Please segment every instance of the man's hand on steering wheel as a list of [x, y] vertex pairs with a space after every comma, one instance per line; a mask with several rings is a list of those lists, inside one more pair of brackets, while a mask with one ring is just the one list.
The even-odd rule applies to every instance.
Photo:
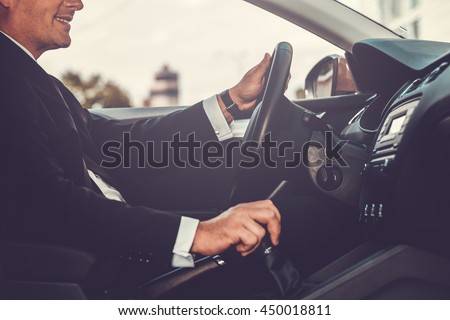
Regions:
[[248, 71], [240, 81], [240, 82], [230, 89], [230, 95], [233, 101], [236, 102], [241, 110], [249, 110], [254, 108], [256, 104], [257, 99], [261, 92], [264, 86], [265, 79], [265, 75], [268, 70], [270, 63], [271, 56], [267, 52], [262, 61], [257, 65]]
[[[233, 87], [229, 89], [229, 95], [233, 102], [237, 104], [238, 108], [242, 111], [251, 111], [256, 105], [257, 98], [259, 97], [264, 87], [265, 81], [265, 75], [269, 68], [271, 56], [267, 53], [266, 53], [262, 61], [247, 72], [241, 80]], [[218, 96], [219, 104], [224, 115], [229, 123], [233, 120], [232, 116], [227, 110], [224, 102], [220, 96]]]

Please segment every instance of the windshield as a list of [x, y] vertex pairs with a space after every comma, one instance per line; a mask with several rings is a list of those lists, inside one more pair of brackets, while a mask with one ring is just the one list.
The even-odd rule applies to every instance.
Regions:
[[392, 30], [405, 38], [443, 41], [450, 42], [450, 35], [448, 31], [450, 24], [447, 16], [450, 11], [450, 1], [446, 0], [373, 0], [369, 1], [365, 0], [338, 0], [343, 4], [359, 12]]

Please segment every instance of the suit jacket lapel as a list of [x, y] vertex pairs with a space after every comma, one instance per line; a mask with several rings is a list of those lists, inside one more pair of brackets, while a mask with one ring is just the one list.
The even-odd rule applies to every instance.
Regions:
[[82, 149], [79, 134], [70, 110], [57, 85], [51, 76], [20, 48], [9, 39], [0, 33], [0, 71], [6, 69], [23, 77], [26, 82], [33, 88], [44, 107], [42, 111], [47, 114], [46, 119], [51, 122], [47, 124], [57, 131], [48, 137], [59, 147], [55, 152], [59, 153], [61, 163], [77, 184], [90, 186], [90, 180], [87, 175], [86, 165], [82, 157]]
[[2, 59], [0, 59], [3, 63], [2, 68], [8, 68], [16, 73], [20, 73], [39, 94], [45, 102], [45, 106], [49, 108], [52, 115], [55, 119], [55, 125], [61, 134], [65, 135], [71, 130], [77, 131], [76, 126], [71, 116], [69, 107], [63, 97], [56, 84], [48, 73], [35, 61], [9, 39], [0, 33], [0, 44]]

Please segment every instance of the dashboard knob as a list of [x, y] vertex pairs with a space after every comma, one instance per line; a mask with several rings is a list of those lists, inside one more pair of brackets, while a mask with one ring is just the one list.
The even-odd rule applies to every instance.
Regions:
[[342, 185], [343, 181], [343, 174], [340, 168], [335, 166], [331, 167], [322, 166], [317, 172], [316, 179], [318, 184], [323, 190], [328, 191], [333, 191], [338, 189]]

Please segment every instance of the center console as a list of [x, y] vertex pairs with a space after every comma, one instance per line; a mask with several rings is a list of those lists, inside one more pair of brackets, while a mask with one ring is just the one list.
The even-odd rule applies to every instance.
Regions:
[[398, 149], [402, 140], [405, 129], [410, 119], [412, 114], [418, 105], [420, 100], [416, 98], [400, 104], [392, 109], [386, 116], [376, 139], [375, 145], [369, 162], [365, 166], [363, 172], [366, 181], [361, 198], [360, 209], [360, 223], [372, 225], [381, 223], [385, 217], [384, 215], [389, 194], [389, 189], [391, 182], [389, 174], [394, 163]]

